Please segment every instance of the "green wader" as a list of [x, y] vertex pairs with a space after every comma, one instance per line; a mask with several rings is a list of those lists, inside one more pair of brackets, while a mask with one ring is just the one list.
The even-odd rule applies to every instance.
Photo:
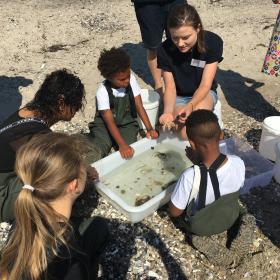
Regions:
[[7, 173], [0, 173], [0, 222], [7, 222], [14, 219], [14, 205], [19, 193], [21, 190], [23, 185], [19, 178], [16, 176], [15, 172], [11, 172]]
[[[128, 93], [123, 97], [115, 97], [113, 100], [114, 104], [111, 108], [115, 121], [120, 133], [124, 140], [129, 145], [137, 141], [137, 135], [139, 131], [139, 125], [136, 118], [132, 118], [131, 109]], [[112, 147], [116, 147], [117, 145], [107, 129], [106, 125], [99, 112], [97, 112], [95, 117], [94, 122], [89, 123], [90, 135], [94, 138], [93, 140], [96, 145], [100, 150], [102, 158], [108, 155]]]
[[[228, 267], [236, 267], [249, 251], [252, 241], [254, 229], [254, 217], [246, 214], [240, 206], [238, 201], [239, 195], [239, 191], [222, 196], [220, 197], [219, 184], [216, 172], [226, 157], [221, 154], [211, 166], [207, 169], [204, 165], [200, 165], [200, 171], [201, 175], [199, 189], [197, 206], [198, 211], [193, 214], [194, 204], [194, 200], [187, 206], [185, 217], [179, 222], [187, 233], [192, 235], [192, 243], [196, 249], [202, 253], [212, 262], [217, 265]], [[215, 196], [215, 201], [209, 205], [205, 206], [207, 186], [207, 173], [209, 173]], [[229, 236], [236, 236], [228, 246], [223, 246], [220, 242], [219, 235], [226, 232]], [[230, 234], [235, 230], [236, 234]]]

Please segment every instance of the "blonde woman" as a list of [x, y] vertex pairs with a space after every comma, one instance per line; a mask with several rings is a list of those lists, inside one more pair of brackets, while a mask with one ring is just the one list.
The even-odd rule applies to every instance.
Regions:
[[64, 134], [58, 133], [49, 133], [35, 136], [18, 150], [16, 160], [16, 173], [24, 184], [15, 203], [15, 221], [6, 245], [2, 251], [0, 266], [0, 280], [35, 279], [95, 279], [98, 267], [98, 258], [108, 238], [108, 230], [103, 218], [94, 218], [81, 236], [76, 228], [71, 225], [70, 217], [73, 204], [80, 194], [84, 191], [86, 178], [86, 166], [83, 161], [77, 140]]

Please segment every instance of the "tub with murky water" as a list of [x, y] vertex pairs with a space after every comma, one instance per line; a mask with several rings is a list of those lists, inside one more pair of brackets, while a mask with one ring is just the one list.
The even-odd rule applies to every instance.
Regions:
[[128, 160], [122, 159], [119, 152], [114, 153], [103, 159], [93, 164], [99, 173], [100, 179], [97, 185], [97, 191], [122, 212], [132, 222], [138, 222], [155, 211], [161, 206], [169, 201], [175, 184], [182, 172], [192, 164], [185, 154], [186, 141], [181, 141], [172, 135], [163, 133], [157, 140], [143, 139], [131, 145], [135, 151], [134, 157]]
[[[170, 134], [163, 134], [156, 140], [143, 139], [131, 145], [135, 150], [135, 156], [129, 160], [122, 159], [119, 153], [114, 153], [103, 159], [93, 164], [100, 176], [100, 180], [97, 184], [97, 188], [98, 192], [123, 213], [132, 222], [138, 222], [155, 211], [161, 206], [169, 201], [176, 182], [180, 175], [184, 170], [192, 165], [190, 161], [185, 155], [186, 141], [181, 141], [176, 137]], [[244, 161], [246, 168], [246, 172], [244, 185], [241, 190], [243, 194], [249, 192], [252, 187], [259, 186], [264, 187], [268, 185], [272, 177], [274, 166], [246, 143], [236, 138], [230, 138], [220, 142], [220, 149], [222, 153], [240, 156]]]

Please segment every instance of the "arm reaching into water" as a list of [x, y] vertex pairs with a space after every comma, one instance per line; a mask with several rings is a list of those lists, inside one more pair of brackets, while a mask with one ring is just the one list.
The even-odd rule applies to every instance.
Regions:
[[116, 124], [111, 110], [109, 109], [105, 110], [100, 110], [100, 113], [111, 135], [118, 145], [121, 156], [126, 159], [132, 157], [134, 153], [134, 149], [127, 144], [122, 137]]

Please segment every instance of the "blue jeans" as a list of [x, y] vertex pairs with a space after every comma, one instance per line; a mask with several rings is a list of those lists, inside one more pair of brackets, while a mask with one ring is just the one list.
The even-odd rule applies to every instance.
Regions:
[[[192, 97], [186, 96], [176, 96], [176, 105], [185, 105], [189, 103], [192, 99]], [[213, 100], [213, 107], [215, 106], [218, 100], [218, 96], [216, 92], [212, 90], [210, 90], [209, 93], [211, 96]]]

